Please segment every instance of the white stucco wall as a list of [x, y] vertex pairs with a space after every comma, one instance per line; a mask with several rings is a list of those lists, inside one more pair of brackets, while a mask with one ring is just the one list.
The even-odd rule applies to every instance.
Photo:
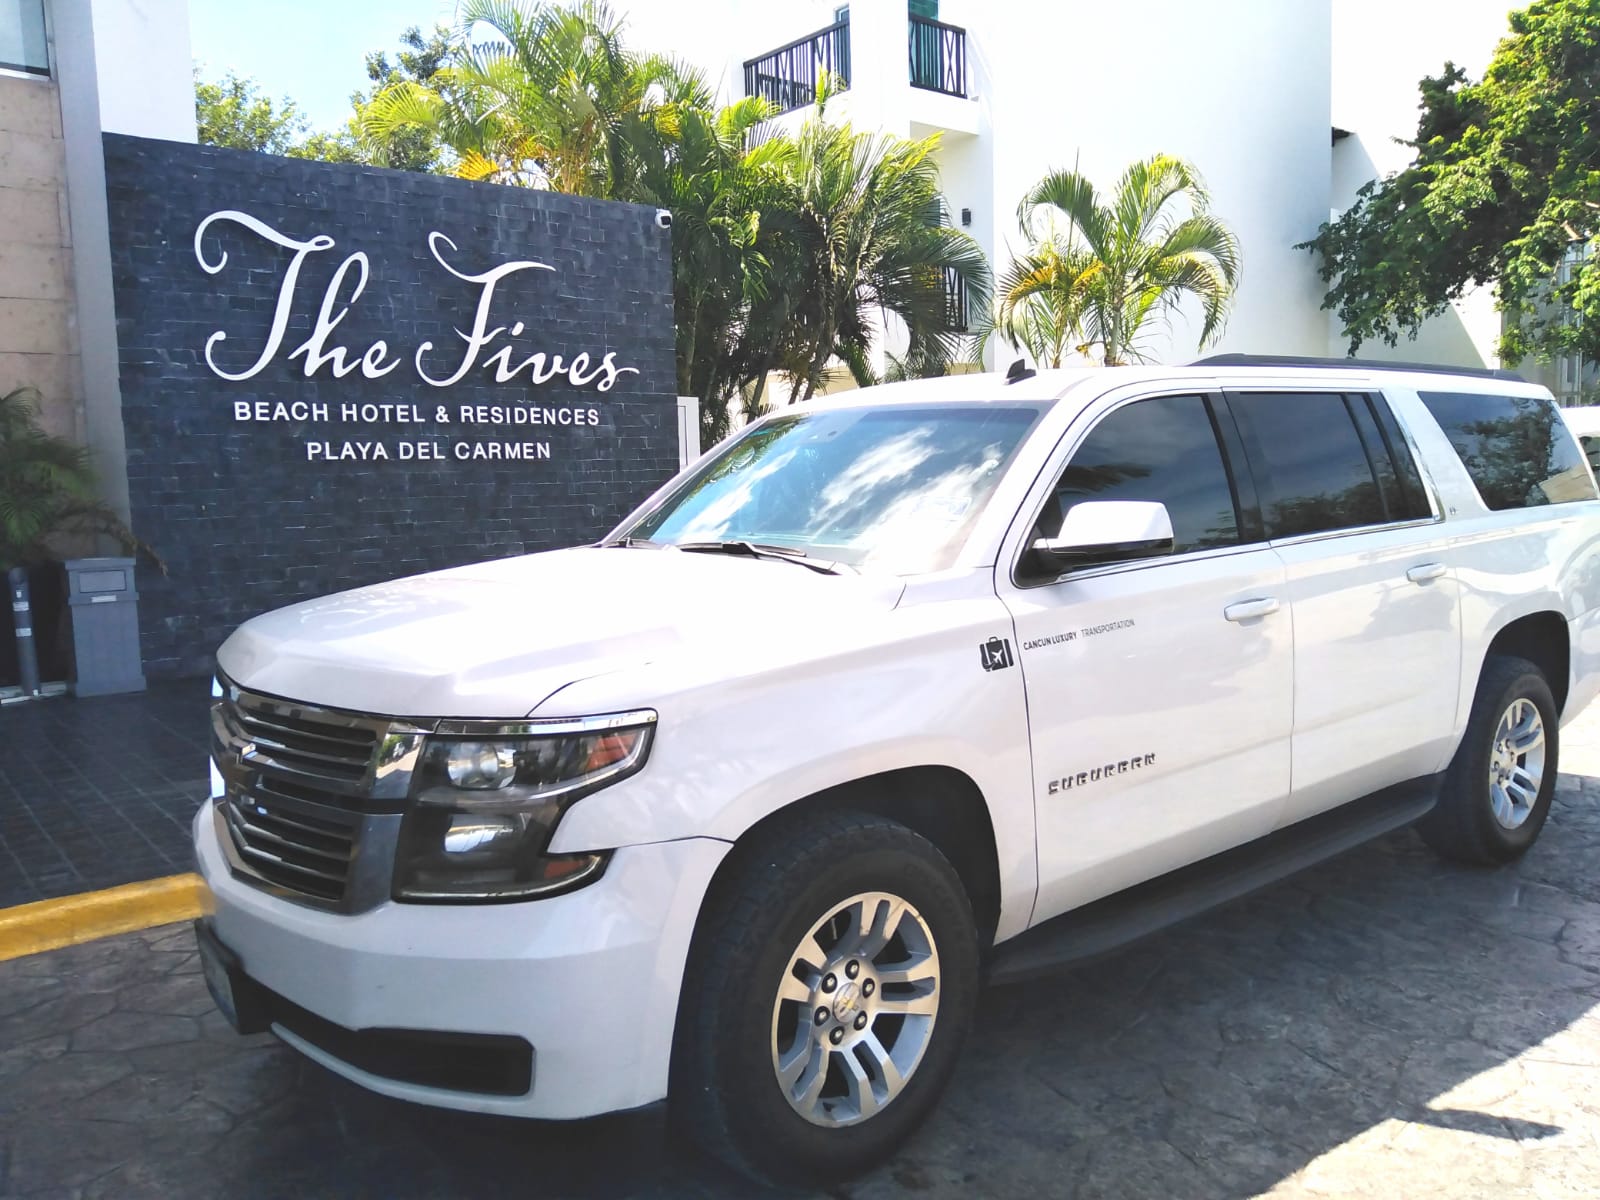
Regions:
[[[981, 0], [949, 3], [950, 20], [962, 24], [962, 9], [978, 42], [979, 88], [994, 146], [993, 199], [985, 242], [1004, 258], [1006, 245], [1021, 245], [1014, 212], [1025, 190], [1048, 170], [1076, 167], [1108, 190], [1127, 163], [1160, 151], [1194, 161], [1211, 189], [1214, 212], [1233, 228], [1242, 243], [1243, 271], [1236, 306], [1217, 349], [1295, 354], [1320, 353], [1327, 341], [1312, 260], [1292, 245], [1312, 235], [1326, 213], [1329, 164], [1329, 0], [1264, 5], [1260, 0], [1146, 0], [1136, 15], [1123, 5], [1033, 5], [1024, 20]], [[1196, 356], [1200, 323], [1187, 312], [1148, 338], [1144, 351], [1159, 361], [1185, 361]], [[1137, 66], [1117, 48], [1137, 46]], [[1073, 48], [1058, 61], [1048, 48]]]
[[103, 131], [189, 142], [196, 140], [193, 70], [187, 0], [90, 0], [101, 127]]
[[[853, 83], [834, 111], [859, 126], [915, 136], [945, 126], [943, 161], [944, 189], [953, 213], [971, 208], [973, 233], [998, 268], [1022, 242], [1015, 219], [1018, 200], [1048, 169], [1079, 167], [1106, 189], [1133, 159], [1163, 150], [1195, 161], [1212, 189], [1214, 211], [1233, 227], [1243, 243], [1244, 272], [1234, 313], [1217, 349], [1316, 355], [1326, 352], [1328, 328], [1312, 258], [1292, 245], [1313, 235], [1328, 213], [1332, 0], [1265, 3], [1261, 0], [1145, 0], [1136, 15], [1125, 5], [1065, 5], [1047, 0], [944, 0], [939, 17], [968, 30], [971, 104], [911, 89], [907, 83], [906, 0], [853, 0], [851, 6]], [[781, 6], [755, 6], [727, 0], [641, 0], [628, 11], [636, 45], [679, 47], [726, 85], [727, 96], [742, 95], [741, 62], [833, 22], [834, 3], [805, 0]], [[1152, 328], [1144, 350], [1158, 361], [1187, 361], [1197, 355], [1198, 316], [1185, 311], [1167, 328]], [[1138, 46], [1136, 63], [1117, 49]]]
[[[1338, 213], [1350, 205], [1362, 183], [1397, 173], [1413, 159], [1412, 148], [1398, 142], [1415, 136], [1422, 78], [1441, 74], [1448, 59], [1464, 69], [1472, 80], [1480, 79], [1500, 39], [1509, 33], [1507, 0], [1333, 0], [1332, 121], [1352, 134], [1335, 146], [1330, 207]], [[1408, 359], [1468, 366], [1498, 366], [1495, 350], [1501, 323], [1490, 288], [1480, 288], [1452, 305], [1452, 311], [1426, 323], [1416, 339], [1391, 348], [1379, 342], [1365, 342], [1358, 352], [1364, 357]], [[1334, 315], [1329, 313], [1329, 354], [1345, 354], [1349, 343]]]

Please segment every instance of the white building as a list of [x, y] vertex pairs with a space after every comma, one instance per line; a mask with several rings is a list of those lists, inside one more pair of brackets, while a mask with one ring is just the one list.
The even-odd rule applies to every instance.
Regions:
[[[1022, 242], [1016, 223], [1017, 200], [1049, 170], [1077, 167], [1107, 190], [1127, 163], [1160, 151], [1190, 159], [1205, 175], [1215, 212], [1233, 228], [1242, 242], [1243, 272], [1232, 316], [1214, 351], [1342, 356], [1348, 343], [1321, 303], [1324, 292], [1312, 254], [1293, 248], [1350, 203], [1362, 182], [1405, 166], [1411, 151], [1393, 141], [1415, 133], [1419, 80], [1452, 59], [1476, 78], [1506, 31], [1507, 0], [1147, 0], [1138, 5], [1006, 0], [797, 0], [783, 6], [752, 6], [737, 0], [657, 0], [629, 12], [634, 44], [688, 53], [722, 83], [725, 98], [759, 91], [804, 118], [809, 85], [823, 65], [848, 76], [849, 86], [829, 110], [859, 127], [913, 136], [942, 133], [940, 160], [948, 206], [1000, 269]], [[1500, 318], [1489, 295], [1480, 293], [1429, 326], [1417, 344], [1363, 346], [1362, 354], [1492, 366]], [[1197, 357], [1198, 313], [1185, 312], [1150, 336], [1144, 349], [1155, 360], [1181, 362]]]

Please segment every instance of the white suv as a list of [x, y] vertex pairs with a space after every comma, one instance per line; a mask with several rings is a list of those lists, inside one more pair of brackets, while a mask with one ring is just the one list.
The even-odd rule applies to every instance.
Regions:
[[1558, 731], [1600, 688], [1600, 510], [1594, 477], [1545, 390], [1497, 376], [1228, 358], [1193, 366], [951, 378], [878, 388], [778, 412], [746, 429], [659, 490], [600, 544], [459, 568], [319, 599], [249, 621], [219, 651], [212, 797], [195, 819], [197, 855], [216, 907], [196, 928], [217, 1003], [244, 1030], [268, 1029], [334, 1071], [392, 1097], [485, 1112], [568, 1119], [662, 1101], [701, 1144], [753, 1175], [812, 1180], [851, 1174], [886, 1153], [925, 1117], [955, 1067], [983, 978], [1017, 978], [1100, 952], [1408, 823], [1448, 858], [1495, 865], [1526, 852], [1544, 824], [1556, 778]]

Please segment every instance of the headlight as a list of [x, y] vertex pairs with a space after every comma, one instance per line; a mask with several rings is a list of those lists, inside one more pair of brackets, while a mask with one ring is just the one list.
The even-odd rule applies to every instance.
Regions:
[[552, 855], [546, 849], [560, 816], [573, 801], [641, 770], [648, 755], [657, 714], [640, 711], [579, 720], [495, 725], [473, 722], [447, 722], [429, 739], [419, 762], [416, 786], [401, 829], [394, 888], [396, 900], [459, 901], [515, 900], [573, 888], [598, 876], [607, 862], [604, 854]]

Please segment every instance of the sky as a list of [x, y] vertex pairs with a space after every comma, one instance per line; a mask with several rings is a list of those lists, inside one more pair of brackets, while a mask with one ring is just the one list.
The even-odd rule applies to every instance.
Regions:
[[189, 0], [192, 54], [205, 78], [216, 79], [231, 69], [242, 76], [253, 77], [275, 101], [287, 95], [295, 100], [315, 128], [334, 129], [350, 116], [349, 94], [368, 85], [363, 59], [370, 50], [394, 51], [400, 34], [412, 24], [427, 28], [437, 21], [449, 23], [454, 13], [454, 0]]
[[[406, 28], [453, 22], [456, 0], [189, 0], [192, 54], [206, 79], [217, 79], [230, 70], [255, 80], [272, 99], [294, 98], [315, 129], [333, 130], [350, 116], [350, 93], [369, 86], [364, 67], [365, 54], [374, 50], [393, 51]], [[630, 46], [685, 54], [685, 38], [694, 38], [694, 57], [701, 63], [720, 62], [737, 36], [731, 17], [743, 0], [698, 0], [693, 10], [704, 19], [687, 28], [682, 0], [613, 0], [613, 7], [626, 15]]]

